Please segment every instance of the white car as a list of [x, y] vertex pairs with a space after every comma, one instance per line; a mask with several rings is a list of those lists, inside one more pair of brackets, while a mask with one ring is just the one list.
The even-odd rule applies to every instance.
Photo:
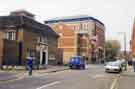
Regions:
[[108, 62], [107, 64], [106, 62], [105, 68], [105, 72], [116, 72], [120, 73], [122, 70], [122, 66], [120, 62]]

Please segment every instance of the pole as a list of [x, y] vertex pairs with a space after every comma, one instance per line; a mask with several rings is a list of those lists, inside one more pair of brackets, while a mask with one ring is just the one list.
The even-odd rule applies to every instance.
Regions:
[[126, 49], [126, 33], [124, 31], [124, 53], [125, 59], [127, 62], [126, 52], [127, 54]]
[[126, 34], [127, 33], [123, 32], [124, 38], [124, 56], [126, 64], [125, 62], [124, 66], [125, 64], [125, 70], [127, 70], [127, 56], [126, 47]]

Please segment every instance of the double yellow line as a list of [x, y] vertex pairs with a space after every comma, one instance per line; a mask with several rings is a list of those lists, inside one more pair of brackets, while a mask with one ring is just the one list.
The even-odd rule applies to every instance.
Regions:
[[119, 85], [120, 73], [113, 81], [111, 85], [110, 89], [118, 89], [119, 87]]

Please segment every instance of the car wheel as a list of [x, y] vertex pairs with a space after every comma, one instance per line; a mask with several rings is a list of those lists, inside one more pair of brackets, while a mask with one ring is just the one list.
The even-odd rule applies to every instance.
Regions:
[[120, 68], [119, 73], [123, 72], [122, 71], [122, 68]]
[[107, 69], [106, 71], [105, 69], [105, 73], [108, 73]]
[[84, 71], [85, 70], [85, 66], [83, 66]]
[[84, 70], [85, 68], [84, 64], [83, 66], [82, 64], [80, 67], [81, 70]]
[[73, 69], [72, 65], [71, 67], [70, 65], [70, 69]]

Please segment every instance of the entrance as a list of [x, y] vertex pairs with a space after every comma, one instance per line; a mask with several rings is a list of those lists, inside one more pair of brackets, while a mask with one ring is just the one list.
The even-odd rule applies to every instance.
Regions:
[[46, 64], [46, 52], [42, 52], [42, 65]]
[[40, 49], [40, 65], [47, 65], [48, 63], [48, 47], [46, 46], [41, 46]]

